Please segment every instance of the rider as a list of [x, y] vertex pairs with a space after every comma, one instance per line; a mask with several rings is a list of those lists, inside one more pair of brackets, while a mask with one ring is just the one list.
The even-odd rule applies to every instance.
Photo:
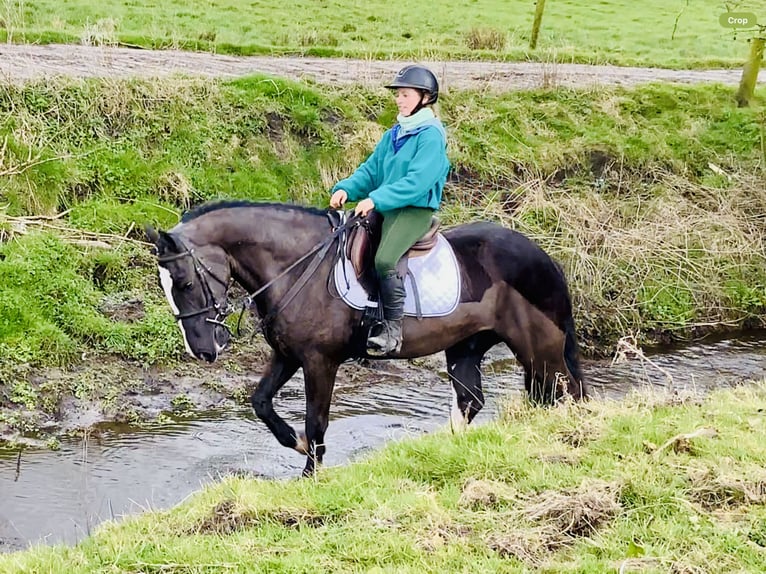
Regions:
[[392, 82], [385, 87], [395, 91], [395, 101], [399, 111], [396, 124], [385, 132], [372, 154], [351, 176], [337, 183], [332, 190], [331, 207], [338, 208], [348, 200], [359, 201], [354, 211], [358, 215], [365, 216], [375, 208], [383, 217], [381, 240], [375, 256], [375, 267], [380, 283], [384, 323], [380, 334], [369, 338], [367, 342], [368, 353], [372, 355], [386, 355], [400, 350], [402, 343], [401, 327], [405, 297], [404, 278], [399, 276], [396, 267], [399, 260], [430, 227], [433, 214], [440, 206], [443, 188], [450, 166], [446, 153], [446, 133], [442, 122], [435, 116], [432, 106], [438, 99], [439, 86], [435, 75], [424, 66], [410, 65], [399, 70]]

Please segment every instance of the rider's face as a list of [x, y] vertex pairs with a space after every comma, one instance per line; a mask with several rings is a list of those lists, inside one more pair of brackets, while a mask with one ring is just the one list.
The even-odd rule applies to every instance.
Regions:
[[426, 99], [427, 95], [422, 95], [418, 90], [411, 88], [398, 88], [396, 91], [395, 101], [401, 115], [406, 116], [410, 116], [420, 101]]

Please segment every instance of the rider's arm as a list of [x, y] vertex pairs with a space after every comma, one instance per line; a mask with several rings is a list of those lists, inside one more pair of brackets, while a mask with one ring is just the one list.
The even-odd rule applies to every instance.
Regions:
[[[435, 192], [440, 200], [441, 191], [449, 169], [449, 163], [445, 153], [443, 136], [436, 130], [427, 130], [418, 135], [418, 149], [409, 164], [407, 172], [404, 176], [392, 182], [379, 187], [369, 194], [378, 211], [386, 211], [412, 205], [419, 205], [424, 206], [425, 196], [431, 191]], [[438, 203], [429, 206], [433, 208], [438, 207]]]
[[359, 166], [351, 176], [338, 182], [332, 189], [331, 194], [340, 189], [347, 192], [349, 201], [357, 201], [367, 197], [371, 190], [379, 186], [382, 179], [381, 167], [383, 152], [385, 145], [390, 145], [390, 133], [386, 132], [371, 155]]

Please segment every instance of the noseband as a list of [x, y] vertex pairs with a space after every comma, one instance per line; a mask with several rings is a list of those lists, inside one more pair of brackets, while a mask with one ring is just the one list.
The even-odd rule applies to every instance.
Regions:
[[204, 264], [196, 254], [193, 249], [189, 249], [181, 242], [184, 248], [182, 252], [167, 256], [158, 257], [158, 263], [165, 263], [178, 260], [187, 257], [191, 257], [193, 262], [196, 276], [203, 288], [206, 301], [213, 303], [201, 309], [184, 313], [174, 314], [175, 320], [182, 320], [197, 316], [211, 311], [215, 311], [216, 315], [214, 319], [206, 318], [205, 321], [225, 328], [231, 336], [231, 331], [224, 321], [229, 314], [233, 311], [228, 304], [221, 305], [217, 300], [211, 288], [207, 278], [208, 276], [212, 278], [220, 284], [228, 291], [230, 284], [226, 282], [216, 275], [209, 267]]

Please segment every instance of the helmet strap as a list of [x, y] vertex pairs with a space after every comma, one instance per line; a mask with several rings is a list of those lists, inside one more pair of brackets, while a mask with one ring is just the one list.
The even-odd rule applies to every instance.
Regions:
[[[417, 89], [421, 95], [420, 99], [415, 107], [412, 111], [410, 115], [414, 115], [415, 114], [429, 104], [431, 99], [430, 95], [424, 90]], [[429, 100], [424, 105], [423, 100], [427, 96]]]

